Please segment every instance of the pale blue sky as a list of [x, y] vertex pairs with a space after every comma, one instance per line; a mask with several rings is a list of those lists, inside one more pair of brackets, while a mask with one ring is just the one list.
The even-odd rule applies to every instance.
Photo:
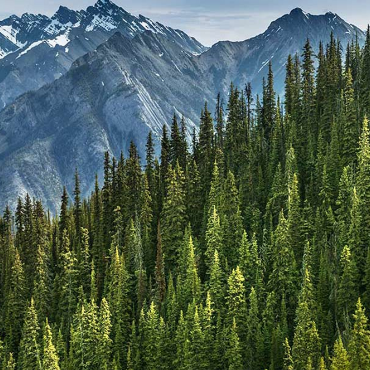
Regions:
[[[331, 11], [338, 14], [347, 21], [354, 24], [363, 29], [370, 23], [370, 0], [235, 0], [112, 0], [117, 4], [133, 14], [142, 14], [172, 27], [181, 29], [193, 36], [206, 45], [210, 45], [219, 40], [225, 40], [240, 41], [256, 35], [264, 31], [271, 21], [297, 7], [313, 14], [319, 14]], [[14, 13], [19, 15], [25, 12], [39, 13], [52, 15], [61, 4], [72, 9], [82, 9], [94, 4], [95, 0], [0, 0], [0, 19]]]

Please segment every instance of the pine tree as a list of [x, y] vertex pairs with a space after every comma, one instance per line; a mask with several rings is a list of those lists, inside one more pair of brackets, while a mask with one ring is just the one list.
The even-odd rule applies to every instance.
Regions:
[[370, 27], [368, 27], [366, 35], [366, 39], [364, 48], [362, 54], [362, 61], [360, 81], [360, 99], [363, 112], [366, 115], [370, 114], [370, 110], [369, 87], [370, 80], [367, 72], [370, 70]]
[[78, 173], [76, 168], [75, 175], [75, 179], [74, 200], [74, 213], [73, 211], [74, 216], [75, 234], [76, 232], [77, 241], [79, 241], [81, 236], [80, 234], [82, 225], [82, 215], [81, 202], [81, 198], [80, 181]]
[[224, 274], [220, 265], [218, 252], [216, 249], [213, 259], [212, 264], [210, 268], [209, 289], [210, 294], [214, 303], [214, 307], [216, 312], [224, 309], [224, 299], [225, 295], [224, 286]]
[[149, 369], [158, 369], [160, 365], [159, 362], [160, 361], [159, 354], [159, 316], [155, 306], [154, 302], [152, 302], [146, 316], [144, 324], [143, 343], [143, 352], [142, 354], [143, 358], [144, 368]]
[[286, 338], [285, 337], [284, 348], [284, 359], [283, 370], [293, 370], [293, 359], [291, 354], [291, 350], [288, 339]]
[[99, 361], [98, 354], [98, 339], [99, 333], [97, 313], [97, 308], [94, 302], [82, 304], [81, 306], [74, 316], [74, 324], [71, 330], [70, 361], [73, 368], [82, 369], [91, 369], [98, 368]]
[[294, 174], [291, 185], [289, 183], [288, 206], [289, 215], [288, 218], [288, 226], [289, 242], [295, 254], [295, 259], [298, 266], [300, 266], [302, 261], [304, 247], [303, 246], [302, 236], [301, 232], [302, 228], [302, 223], [300, 205], [300, 201], [298, 185], [298, 179], [296, 174]]
[[5, 367], [4, 366], [4, 370], [15, 370], [16, 368], [16, 364], [12, 353], [10, 353], [9, 356], [9, 358]]
[[223, 232], [224, 250], [224, 256], [232, 267], [236, 266], [238, 258], [238, 251], [239, 243], [242, 237], [243, 231], [243, 222], [240, 210], [239, 196], [235, 181], [234, 175], [230, 172], [229, 172], [225, 182], [222, 195], [223, 207], [221, 211], [222, 215], [221, 223]]
[[186, 224], [185, 190], [184, 187], [184, 177], [183, 172], [177, 163], [175, 169], [169, 168], [167, 182], [168, 186], [167, 190], [168, 194], [164, 202], [162, 213], [162, 235], [163, 249], [165, 256], [166, 267], [172, 272], [176, 266], [176, 262], [180, 245], [183, 239], [183, 234]]
[[241, 370], [243, 369], [243, 365], [241, 353], [240, 343], [236, 327], [236, 322], [234, 318], [233, 323], [233, 324], [230, 330], [229, 336], [229, 341], [228, 350], [226, 351], [228, 362], [228, 369], [231, 370]]
[[349, 358], [346, 350], [343, 345], [343, 343], [341, 337], [340, 337], [335, 341], [334, 348], [331, 366], [330, 365], [330, 370], [351, 370]]
[[[177, 162], [182, 160], [181, 155], [181, 151], [182, 147], [180, 130], [179, 127], [176, 114], [174, 114], [171, 127], [171, 131], [170, 152], [170, 160], [173, 167], [175, 167]], [[185, 170], [185, 168], [182, 169]]]
[[25, 316], [22, 333], [22, 337], [19, 348], [19, 358], [18, 362], [21, 369], [28, 370], [42, 370], [41, 358], [40, 353], [40, 347], [38, 343], [39, 332], [40, 328], [38, 322], [37, 314], [35, 308], [33, 299], [31, 299], [31, 302]]
[[58, 319], [61, 323], [63, 327], [63, 333], [66, 334], [70, 327], [72, 318], [76, 308], [77, 302], [78, 281], [77, 276], [78, 271], [77, 266], [77, 260], [74, 252], [70, 250], [70, 244], [67, 232], [68, 231], [64, 229], [62, 241], [62, 252], [60, 260], [61, 262], [61, 272], [58, 281], [60, 289], [58, 293], [59, 293]]
[[155, 271], [156, 291], [156, 296], [158, 304], [161, 305], [165, 298], [166, 290], [165, 270], [164, 263], [164, 259], [162, 247], [162, 241], [161, 234], [160, 223], [158, 223], [157, 242], [157, 251]]
[[43, 343], [42, 367], [42, 369], [55, 370], [60, 370], [59, 362], [59, 358], [55, 347], [53, 343], [52, 334], [52, 332], [49, 324], [47, 318], [44, 326]]
[[325, 370], [327, 369], [325, 361], [323, 357], [320, 358], [319, 370]]
[[184, 318], [183, 311], [181, 311], [177, 328], [175, 336], [176, 354], [174, 362], [174, 366], [181, 370], [185, 370], [187, 368], [189, 356], [189, 343], [187, 326]]
[[146, 160], [145, 171], [148, 182], [149, 188], [152, 195], [154, 191], [155, 181], [154, 176], [155, 165], [154, 160], [155, 162], [155, 152], [154, 147], [153, 136], [152, 131], [149, 131], [147, 139], [146, 148]]
[[347, 316], [351, 317], [354, 312], [356, 299], [358, 297], [357, 272], [356, 266], [351, 255], [351, 252], [347, 245], [345, 246], [342, 252], [341, 257], [341, 268], [342, 272], [340, 278], [338, 292], [338, 297], [337, 301], [338, 307], [338, 311], [342, 313], [343, 316], [342, 321]]
[[207, 353], [205, 352], [204, 339], [204, 334], [202, 329], [198, 311], [198, 307], [196, 307], [194, 312], [193, 321], [191, 324], [189, 333], [190, 345], [189, 349], [190, 351], [190, 360], [189, 362], [190, 368], [205, 369], [207, 368]]
[[196, 262], [195, 250], [192, 237], [190, 231], [188, 231], [185, 236], [182, 249], [179, 260], [179, 273], [178, 280], [179, 302], [182, 308], [188, 307], [186, 306], [193, 301], [197, 302], [200, 297], [200, 291], [201, 287]]
[[[279, 223], [273, 235], [272, 266], [272, 271], [270, 275], [268, 284], [269, 290], [275, 292], [278, 304], [282, 301], [284, 296], [291, 311], [295, 305], [296, 289], [296, 266], [294, 254], [289, 243], [288, 232], [288, 223], [284, 216], [283, 212], [280, 213]], [[292, 311], [288, 314], [292, 315]]]
[[342, 165], [349, 165], [353, 163], [356, 163], [357, 157], [356, 155], [357, 151], [359, 135], [359, 129], [357, 121], [357, 112], [356, 103], [354, 97], [354, 93], [352, 76], [351, 69], [347, 69], [345, 77], [344, 98], [344, 106], [345, 114], [343, 128], [343, 153], [342, 157], [344, 161]]
[[167, 135], [167, 129], [166, 125], [163, 126], [161, 144], [160, 166], [161, 186], [162, 184], [161, 191], [161, 198], [163, 199], [167, 194], [167, 185], [165, 181], [166, 180], [168, 176], [168, 172], [170, 164], [170, 142]]
[[104, 297], [101, 302], [99, 313], [99, 330], [97, 344], [97, 354], [99, 365], [99, 369], [106, 370], [111, 369], [111, 358], [110, 360], [112, 349], [112, 341], [110, 337], [111, 331], [111, 315], [109, 307], [107, 300]]
[[265, 138], [269, 143], [270, 134], [275, 122], [276, 104], [274, 86], [274, 79], [272, 66], [272, 62], [270, 60], [268, 67], [268, 73], [267, 82], [265, 86], [263, 97], [263, 129]]
[[50, 309], [51, 293], [50, 289], [51, 283], [49, 268], [47, 259], [47, 255], [41, 246], [39, 246], [37, 252], [36, 269], [35, 280], [33, 290], [33, 297], [35, 302], [35, 306], [40, 322], [44, 322], [44, 321], [47, 316]]
[[299, 300], [296, 317], [297, 323], [294, 334], [293, 349], [292, 349], [294, 364], [296, 368], [304, 368], [304, 366], [310, 357], [314, 368], [319, 364], [320, 345], [320, 339], [314, 318], [314, 313], [313, 311], [314, 307], [312, 285], [310, 278], [309, 270], [306, 268], [304, 275], [303, 283]]
[[113, 357], [118, 364], [126, 358], [126, 347], [127, 343], [126, 339], [129, 335], [130, 317], [130, 307], [131, 305], [129, 293], [129, 278], [124, 260], [124, 256], [119, 254], [118, 248], [116, 248], [110, 267], [110, 281], [108, 285], [108, 292], [107, 299], [112, 317], [111, 323], [112, 323], [113, 353]]
[[354, 316], [354, 325], [352, 330], [349, 345], [350, 370], [364, 370], [370, 368], [370, 333], [368, 329], [368, 321], [366, 316], [360, 299], [358, 299], [356, 306], [356, 310]]
[[211, 182], [212, 170], [212, 166], [214, 162], [213, 145], [214, 147], [213, 139], [214, 133], [213, 120], [210, 113], [208, 109], [207, 103], [205, 103], [204, 109], [201, 115], [201, 120], [199, 130], [198, 160], [197, 160], [200, 176], [202, 189], [203, 199], [208, 194]]
[[249, 368], [254, 369], [260, 369], [263, 364], [261, 362], [263, 350], [263, 338], [262, 336], [260, 319], [258, 316], [259, 307], [258, 309], [258, 301], [256, 292], [253, 287], [249, 296], [249, 309], [247, 323], [247, 339], [245, 349], [247, 353], [247, 363]]
[[356, 251], [357, 265], [360, 274], [363, 273], [364, 269], [366, 255], [365, 254], [365, 248], [370, 244], [370, 215], [368, 211], [370, 204], [370, 149], [369, 134], [368, 121], [365, 117], [360, 140], [358, 158], [358, 172], [356, 182], [356, 190], [357, 188], [360, 203], [359, 206], [362, 220], [361, 235], [361, 250]]
[[214, 255], [216, 251], [221, 254], [221, 258], [225, 257], [223, 253], [222, 232], [220, 224], [220, 219], [217, 213], [216, 207], [214, 206], [213, 211], [209, 216], [207, 225], [206, 236], [206, 242], [205, 261], [207, 268], [208, 274], [210, 273], [210, 269], [213, 261]]
[[6, 309], [5, 316], [6, 342], [9, 348], [9, 350], [16, 354], [19, 341], [21, 337], [21, 330], [24, 314], [26, 307], [26, 284], [23, 267], [19, 254], [17, 249], [16, 249], [13, 263], [10, 271], [9, 282], [9, 289], [7, 293]]
[[237, 327], [239, 338], [241, 343], [245, 343], [246, 337], [246, 330], [245, 323], [247, 320], [247, 310], [245, 293], [244, 282], [244, 277], [241, 272], [239, 267], [237, 265], [236, 269], [232, 270], [227, 282], [227, 295], [226, 299], [227, 309], [227, 316], [226, 320], [229, 325], [232, 325], [233, 320], [235, 319]]
[[69, 203], [69, 199], [66, 187], [63, 187], [63, 192], [61, 200], [61, 208], [59, 220], [59, 228], [60, 242], [60, 246], [62, 243], [62, 239], [65, 230], [68, 230], [69, 226], [69, 213], [68, 209]]
[[80, 233], [81, 247], [80, 256], [79, 261], [80, 259], [79, 268], [79, 275], [81, 278], [80, 284], [83, 288], [83, 290], [87, 295], [92, 291], [90, 286], [91, 282], [91, 266], [90, 255], [89, 236], [89, 232], [86, 228], [81, 228]]

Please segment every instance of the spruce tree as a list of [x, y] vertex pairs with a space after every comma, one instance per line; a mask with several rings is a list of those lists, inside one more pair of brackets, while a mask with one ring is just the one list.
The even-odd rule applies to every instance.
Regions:
[[221, 259], [224, 255], [222, 239], [222, 232], [220, 224], [220, 219], [217, 213], [216, 207], [214, 205], [212, 213], [209, 216], [207, 226], [206, 235], [205, 240], [206, 238], [206, 244], [205, 261], [207, 268], [208, 275], [210, 273], [210, 269], [213, 261], [214, 255], [216, 251], [221, 254]]
[[19, 348], [19, 357], [18, 364], [21, 369], [28, 370], [42, 370], [42, 367], [40, 351], [40, 346], [38, 342], [40, 329], [39, 325], [36, 311], [33, 299], [31, 299], [31, 303], [27, 310], [23, 324], [22, 337]]
[[357, 272], [356, 266], [351, 255], [350, 249], [346, 245], [342, 251], [341, 258], [341, 274], [339, 282], [338, 295], [338, 310], [342, 317], [343, 321], [347, 316], [351, 317], [354, 312], [356, 299], [358, 297]]
[[368, 210], [370, 206], [370, 149], [368, 120], [365, 117], [363, 124], [359, 145], [358, 160], [358, 172], [356, 180], [356, 188], [358, 192], [359, 200], [359, 206], [362, 224], [361, 231], [361, 248], [356, 252], [357, 266], [360, 274], [363, 273], [366, 259], [365, 248], [370, 244], [370, 214]]
[[9, 358], [7, 362], [5, 368], [4, 366], [4, 370], [15, 370], [16, 368], [16, 363], [15, 361], [12, 353], [10, 353], [9, 356]]
[[343, 343], [341, 337], [340, 337], [335, 341], [334, 348], [330, 370], [351, 370], [349, 358], [346, 350], [343, 345]]
[[284, 355], [283, 370], [293, 370], [293, 359], [291, 354], [291, 350], [288, 339], [286, 338], [285, 337], [284, 348]]
[[365, 312], [360, 299], [358, 299], [356, 306], [356, 310], [354, 316], [354, 325], [352, 330], [350, 339], [349, 344], [350, 370], [364, 370], [370, 368], [370, 332], [368, 328], [368, 320], [365, 314]]
[[226, 352], [227, 357], [228, 361], [228, 369], [231, 370], [241, 370], [243, 369], [243, 365], [241, 353], [241, 348], [239, 338], [237, 332], [235, 319], [234, 318], [233, 323], [233, 324], [230, 330], [230, 332], [228, 337], [229, 341], [228, 348]]
[[297, 323], [294, 334], [294, 338], [292, 351], [295, 367], [302, 369], [309, 359], [312, 361], [313, 367], [318, 366], [320, 350], [320, 339], [314, 318], [314, 313], [313, 311], [314, 307], [312, 285], [308, 268], [305, 269], [302, 287], [299, 302], [298, 304], [296, 317]]
[[97, 353], [99, 368], [103, 370], [107, 370], [111, 368], [112, 339], [110, 338], [112, 326], [111, 323], [111, 314], [107, 300], [103, 298], [100, 305], [99, 314], [98, 332], [97, 349]]
[[23, 267], [19, 254], [17, 249], [16, 249], [13, 263], [10, 272], [9, 289], [7, 293], [7, 298], [5, 310], [5, 321], [6, 337], [5, 339], [9, 350], [16, 354], [19, 341], [21, 337], [21, 329], [26, 306], [26, 284]]
[[42, 367], [43, 370], [49, 369], [52, 370], [60, 370], [59, 362], [59, 358], [55, 347], [53, 343], [52, 332], [49, 324], [47, 318], [44, 326], [43, 343]]
[[162, 237], [163, 249], [165, 256], [166, 267], [169, 271], [173, 271], [176, 266], [176, 262], [181, 244], [183, 239], [183, 235], [186, 224], [185, 192], [184, 185], [184, 176], [178, 162], [174, 170], [169, 166], [167, 181], [167, 195], [164, 202], [162, 213]]

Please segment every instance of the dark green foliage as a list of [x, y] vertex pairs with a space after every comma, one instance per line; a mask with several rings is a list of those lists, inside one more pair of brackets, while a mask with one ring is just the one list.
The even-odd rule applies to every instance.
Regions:
[[367, 314], [370, 308], [370, 140], [366, 114], [370, 114], [370, 31], [364, 49], [355, 40], [347, 49], [344, 68], [341, 64], [341, 47], [332, 35], [329, 45], [320, 47], [316, 75], [312, 48], [308, 39], [301, 55], [289, 57], [286, 66], [284, 110], [274, 88], [271, 62], [261, 98], [253, 99], [250, 83], [241, 89], [231, 84], [226, 114], [219, 94], [214, 120], [206, 103], [201, 113], [199, 136], [194, 129], [192, 153], [188, 152], [185, 118], [174, 117], [171, 126], [163, 126], [160, 159], [155, 158], [154, 137], [149, 133], [144, 169], [141, 164], [135, 144], [131, 143], [127, 159], [121, 154], [119, 160], [105, 153], [102, 189], [97, 178], [90, 199], [81, 200], [79, 175], [75, 173], [75, 184], [72, 201], [64, 187], [59, 217], [52, 217], [44, 211], [42, 204], [28, 196], [18, 202], [14, 218], [8, 207], [0, 219], [0, 369], [35, 370], [127, 370], [207, 370], [368, 370], [370, 366], [370, 337]]

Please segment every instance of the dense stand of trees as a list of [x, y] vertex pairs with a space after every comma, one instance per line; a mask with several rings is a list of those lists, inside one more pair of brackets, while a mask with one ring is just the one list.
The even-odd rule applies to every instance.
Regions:
[[[370, 330], [367, 313], [370, 309], [370, 144], [368, 117], [370, 113], [370, 32], [363, 50], [355, 41], [349, 45], [343, 58], [341, 45], [334, 39], [315, 56], [308, 40], [301, 55], [289, 57], [286, 66], [285, 98], [283, 105], [275, 92], [271, 64], [261, 97], [254, 101], [250, 84], [242, 92], [232, 85], [226, 107], [219, 96], [215, 118], [205, 106], [201, 114], [199, 135], [193, 135], [193, 145], [189, 148], [185, 123], [174, 116], [170, 132], [163, 128], [160, 159], [155, 158], [152, 135], [148, 136], [144, 170], [135, 145], [131, 144], [128, 157], [111, 158], [107, 152], [104, 162], [104, 182], [101, 189], [97, 183], [90, 199], [81, 200], [79, 177], [75, 173], [75, 192], [69, 196], [64, 188], [60, 216], [52, 219], [41, 204], [27, 197], [19, 201], [14, 217], [7, 208], [0, 222], [0, 369], [41, 370], [113, 369], [118, 370], [170, 369], [255, 370], [366, 370], [370, 369]], [[315, 57], [318, 61], [317, 72], [314, 67]]]

